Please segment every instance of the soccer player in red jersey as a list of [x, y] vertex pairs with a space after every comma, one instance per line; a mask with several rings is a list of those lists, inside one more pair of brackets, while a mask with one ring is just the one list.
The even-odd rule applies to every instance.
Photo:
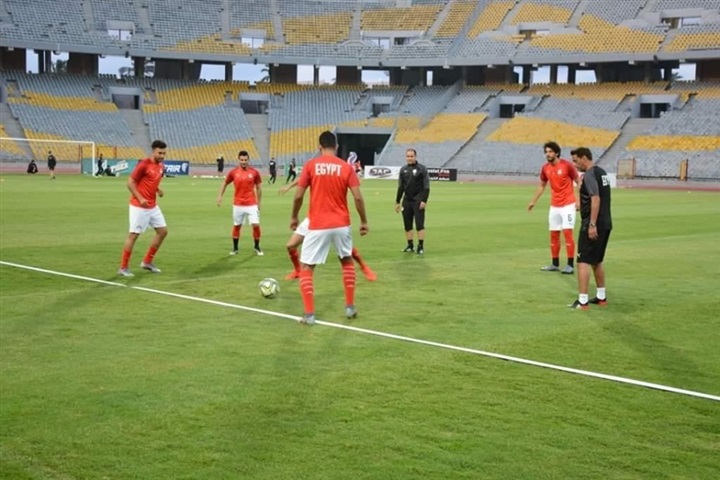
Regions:
[[[302, 243], [309, 230], [309, 218], [306, 217], [298, 226], [288, 240], [286, 247], [293, 266], [293, 271], [286, 275], [285, 280], [294, 280], [300, 278], [300, 264], [298, 248]], [[351, 253], [353, 259], [358, 265], [368, 281], [377, 281], [377, 276], [364, 260], [355, 246], [353, 246]], [[298, 180], [294, 180], [293, 182], [280, 188], [279, 192], [282, 196], [298, 184]]]
[[360, 235], [368, 234], [368, 225], [364, 201], [360, 188], [360, 182], [351, 165], [336, 156], [337, 140], [333, 133], [326, 131], [319, 136], [321, 154], [306, 164], [301, 173], [294, 197], [290, 226], [292, 230], [296, 230], [299, 224], [298, 215], [301, 209], [306, 189], [310, 187], [309, 229], [303, 243], [301, 254], [300, 289], [304, 305], [304, 315], [300, 322], [310, 325], [315, 324], [313, 272], [316, 265], [325, 263], [331, 244], [335, 247], [342, 266], [342, 275], [345, 294], [345, 313], [347, 318], [354, 318], [357, 314], [354, 304], [356, 277], [352, 256], [352, 237], [350, 215], [347, 203], [347, 190], [352, 191], [356, 209], [360, 217]]
[[241, 228], [247, 218], [253, 229], [254, 249], [256, 255], [263, 256], [264, 254], [260, 247], [261, 232], [259, 214], [262, 195], [262, 180], [258, 171], [249, 166], [249, 153], [243, 150], [238, 153], [239, 166], [231, 170], [227, 175], [220, 189], [217, 199], [217, 206], [221, 206], [223, 196], [228, 185], [232, 183], [235, 189], [233, 205], [233, 225], [232, 236], [233, 248], [229, 255], [237, 255], [238, 251]]
[[[541, 169], [540, 178], [540, 184], [527, 208], [530, 212], [549, 183], [551, 187], [551, 204], [549, 216], [550, 241], [552, 264], [541, 268], [542, 271], [560, 271], [564, 274], [573, 274], [574, 270], [575, 243], [573, 237], [573, 233], [576, 211], [579, 207], [575, 194], [575, 183], [579, 183], [579, 176], [574, 165], [567, 160], [560, 158], [561, 149], [557, 143], [550, 141], [543, 146], [547, 162]], [[561, 247], [560, 234], [562, 230], [565, 239], [567, 259], [567, 265], [561, 270], [559, 266], [559, 256]]]
[[154, 228], [156, 233], [146, 254], [140, 266], [153, 273], [158, 273], [162, 271], [154, 265], [153, 261], [156, 254], [168, 233], [165, 219], [157, 203], [156, 196], [163, 197], [164, 193], [159, 187], [164, 171], [163, 161], [166, 155], [167, 149], [166, 143], [160, 140], [156, 140], [151, 145], [152, 153], [150, 157], [140, 161], [134, 169], [127, 183], [127, 188], [131, 193], [129, 211], [129, 233], [124, 245], [118, 274], [127, 277], [133, 276], [128, 267], [135, 243], [140, 234], [150, 227]]

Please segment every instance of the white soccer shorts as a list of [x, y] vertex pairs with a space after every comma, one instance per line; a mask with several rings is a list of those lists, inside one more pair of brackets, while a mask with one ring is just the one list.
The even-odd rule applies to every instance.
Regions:
[[310, 265], [325, 264], [331, 244], [335, 247], [337, 254], [340, 258], [350, 257], [352, 253], [352, 234], [350, 226], [336, 228], [319, 230], [309, 230], [303, 241], [300, 261], [305, 264]]
[[548, 219], [550, 231], [571, 230], [574, 228], [576, 214], [575, 205], [574, 203], [560, 207], [550, 207], [549, 215]]
[[148, 209], [147, 209], [131, 205], [129, 207], [129, 229], [130, 233], [140, 234], [151, 227], [155, 229], [167, 227], [166, 222], [161, 210], [158, 206]]
[[309, 218], [307, 217], [296, 227], [295, 232], [295, 234], [305, 237], [308, 234], [309, 230]]
[[233, 224], [236, 226], [242, 226], [244, 223], [246, 218], [248, 219], [248, 223], [253, 224], [260, 224], [259, 209], [257, 205], [247, 206], [239, 206], [233, 205]]

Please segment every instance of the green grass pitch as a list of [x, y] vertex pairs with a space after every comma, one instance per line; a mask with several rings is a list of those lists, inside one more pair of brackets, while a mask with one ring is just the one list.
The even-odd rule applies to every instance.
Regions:
[[[720, 403], [318, 325], [310, 328], [278, 317], [0, 265], [0, 479], [35, 479], [715, 479], [720, 469]], [[548, 261], [547, 192], [534, 212], [525, 211], [535, 186], [433, 183], [428, 209], [425, 257], [400, 253], [405, 244], [400, 215], [393, 213], [395, 182], [363, 181], [371, 234], [355, 238], [356, 246], [380, 278], [371, 284], [358, 275], [357, 320], [345, 321], [339, 265], [333, 260], [316, 270], [317, 316], [322, 320], [720, 395], [720, 196], [716, 193], [628, 189], [613, 190], [614, 228], [606, 259], [609, 306], [584, 312], [566, 309], [577, 293], [576, 277], [539, 272]], [[92, 178], [62, 175], [55, 181], [18, 175], [0, 177], [0, 257], [2, 261], [296, 315], [303, 313], [297, 283], [282, 280], [280, 297], [268, 301], [259, 294], [256, 283], [267, 276], [282, 279], [291, 267], [284, 246], [289, 234], [290, 195], [277, 195], [278, 186], [265, 186], [261, 217], [265, 257], [253, 256], [251, 229], [244, 227], [239, 256], [230, 257], [230, 193], [221, 209], [214, 205], [220, 180], [165, 178], [161, 204], [171, 232], [155, 260], [164, 273], [155, 276], [137, 267], [150, 240], [150, 231], [139, 238], [131, 265], [136, 277], [122, 280], [115, 275], [127, 226], [127, 192], [123, 178]]]

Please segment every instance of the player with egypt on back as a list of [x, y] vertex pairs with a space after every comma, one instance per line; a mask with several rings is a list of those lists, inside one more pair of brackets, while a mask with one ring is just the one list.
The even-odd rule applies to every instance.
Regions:
[[131, 193], [129, 211], [130, 230], [124, 245], [118, 274], [127, 277], [133, 276], [128, 267], [135, 243], [140, 234], [150, 227], [154, 228], [156, 233], [153, 238], [150, 246], [140, 266], [153, 273], [158, 273], [162, 271], [154, 265], [153, 260], [168, 233], [165, 219], [162, 212], [157, 204], [156, 196], [163, 197], [164, 193], [159, 186], [163, 176], [164, 168], [163, 161], [166, 155], [167, 149], [166, 143], [161, 140], [156, 140], [151, 144], [152, 152], [150, 157], [142, 160], [136, 165], [127, 182], [127, 188]]
[[[298, 279], [300, 274], [300, 265], [298, 248], [302, 244], [304, 239], [308, 232], [309, 219], [307, 216], [299, 225], [288, 240], [286, 247], [290, 258], [294, 268], [284, 279], [291, 280]], [[377, 281], [377, 276], [374, 272], [365, 262], [354, 245], [351, 254], [353, 259], [358, 265], [368, 281]], [[297, 179], [287, 185], [283, 186], [279, 191], [279, 194], [283, 195], [293, 188], [299, 183]]]
[[243, 149], [238, 155], [239, 166], [231, 170], [227, 175], [220, 189], [216, 203], [219, 208], [222, 204], [222, 199], [226, 189], [231, 182], [234, 186], [233, 215], [233, 223], [232, 238], [233, 248], [229, 255], [237, 255], [239, 248], [239, 240], [242, 226], [247, 218], [252, 227], [254, 243], [254, 251], [257, 256], [263, 256], [264, 254], [260, 247], [261, 230], [259, 213], [262, 195], [262, 180], [258, 171], [249, 166], [249, 153]]
[[352, 249], [352, 236], [350, 215], [347, 203], [347, 190], [351, 191], [360, 220], [360, 235], [367, 235], [368, 229], [367, 215], [358, 177], [351, 166], [336, 156], [337, 140], [333, 132], [325, 131], [319, 137], [321, 155], [311, 160], [302, 170], [293, 200], [290, 228], [295, 231], [299, 225], [298, 215], [301, 209], [306, 189], [310, 187], [309, 229], [302, 245], [299, 284], [304, 306], [304, 314], [300, 322], [312, 326], [315, 322], [314, 287], [313, 275], [316, 264], [325, 263], [331, 245], [334, 246], [342, 266], [342, 277], [345, 295], [345, 314], [347, 318], [354, 318], [357, 314], [354, 304], [356, 281], [356, 273], [351, 255]]
[[[546, 159], [546, 162], [541, 169], [540, 178], [540, 184], [527, 208], [531, 212], [549, 182], [551, 187], [551, 204], [548, 218], [550, 234], [551, 258], [551, 264], [540, 269], [544, 271], [560, 271], [564, 274], [574, 274], [575, 243], [573, 237], [576, 212], [580, 207], [574, 191], [574, 184], [579, 182], [579, 175], [574, 165], [567, 160], [560, 158], [561, 151], [560, 147], [556, 142], [550, 141], [543, 146]], [[559, 256], [561, 247], [560, 234], [562, 230], [565, 239], [567, 259], [567, 265], [561, 270], [559, 266]]]

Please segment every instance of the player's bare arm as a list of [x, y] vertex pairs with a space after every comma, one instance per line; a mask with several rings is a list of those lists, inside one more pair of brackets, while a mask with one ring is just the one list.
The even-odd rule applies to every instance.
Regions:
[[164, 198], [164, 191], [160, 188], [158, 188], [157, 191], [158, 196], [162, 198], [163, 196]]
[[256, 194], [258, 211], [260, 210], [261, 206], [262, 193], [262, 189], [261, 184], [257, 184], [256, 187]]
[[598, 236], [597, 227], [597, 219], [599, 215], [600, 208], [600, 204], [601, 200], [599, 195], [591, 196], [591, 204], [590, 221], [588, 229], [588, 237], [592, 240], [597, 240]]
[[358, 213], [360, 217], [360, 235], [366, 235], [369, 231], [368, 223], [367, 218], [364, 200], [362, 193], [359, 187], [355, 186], [350, 188], [355, 202], [355, 206]]
[[142, 207], [148, 207], [148, 200], [141, 195], [137, 189], [137, 182], [132, 176], [128, 178], [127, 187], [131, 194], [135, 197]]
[[223, 182], [223, 183], [220, 189], [216, 202], [216, 203], [219, 208], [222, 204], [222, 200], [227, 187], [227, 183]]
[[543, 193], [546, 187], [547, 183], [548, 182], [541, 182], [538, 186], [532, 200], [531, 201], [528, 205], [527, 208], [528, 211], [531, 211], [536, 204], [538, 200]]
[[293, 188], [297, 186], [298, 182], [297, 178], [291, 182], [291, 183], [280, 188], [278, 193], [281, 195], [285, 194]]
[[306, 187], [302, 187], [298, 186], [293, 199], [293, 203], [290, 227], [294, 232], [299, 224], [298, 216], [302, 206]]

